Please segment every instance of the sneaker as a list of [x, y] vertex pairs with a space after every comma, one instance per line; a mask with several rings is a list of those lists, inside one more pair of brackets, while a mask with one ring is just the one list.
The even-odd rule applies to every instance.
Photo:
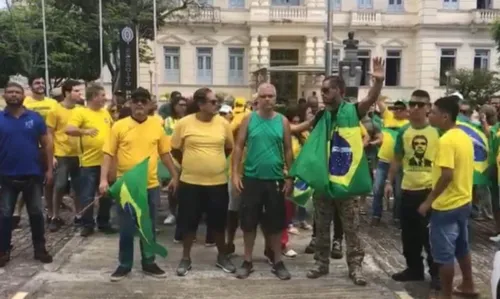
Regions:
[[47, 252], [45, 248], [40, 249], [36, 250], [35, 249], [34, 258], [34, 259], [46, 264], [54, 262], [53, 261], [53, 257]]
[[182, 242], [182, 240], [178, 240], [174, 238], [173, 242], [174, 244], [178, 244]]
[[418, 273], [410, 270], [411, 269], [406, 269], [402, 271], [397, 273], [396, 273], [391, 276], [393, 280], [400, 282], [417, 281], [423, 281], [424, 279], [424, 273], [422, 272]]
[[349, 271], [349, 276], [355, 285], [360, 286], [365, 286], [367, 285], [367, 281], [363, 274], [360, 267], [351, 271]]
[[296, 252], [292, 249], [286, 249], [282, 251], [282, 253], [285, 257], [290, 258], [295, 258], [297, 256], [297, 252]]
[[253, 271], [254, 271], [252, 262], [244, 261], [243, 262], [240, 268], [237, 269], [236, 273], [236, 277], [239, 279], [244, 279], [248, 278]]
[[152, 263], [152, 264], [143, 265], [142, 270], [146, 275], [149, 275], [158, 278], [166, 278], [167, 276], [165, 272], [161, 268], [160, 269], [156, 263]]
[[83, 227], [80, 233], [81, 238], [82, 237], [87, 237], [93, 234], [94, 232], [94, 228], [90, 227]]
[[331, 256], [332, 259], [342, 259], [343, 257], [342, 245], [342, 241], [336, 240], [335, 239], [332, 243]]
[[306, 230], [312, 230], [313, 228], [314, 227], [305, 221], [301, 221], [299, 225], [301, 229]]
[[224, 272], [229, 273], [234, 273], [236, 272], [236, 268], [232, 263], [228, 256], [219, 254], [217, 258], [216, 266], [224, 271]]
[[20, 216], [12, 216], [12, 230], [14, 230], [18, 228], [19, 228], [19, 226], [21, 218]]
[[192, 267], [192, 263], [190, 259], [182, 259], [179, 264], [177, 268], [176, 272], [178, 276], [186, 276], [191, 269]]
[[205, 247], [214, 247], [217, 245], [214, 243], [205, 243]]
[[131, 271], [131, 269], [120, 266], [118, 266], [118, 267], [111, 275], [110, 279], [112, 282], [116, 282], [121, 280], [127, 276]]
[[169, 214], [166, 218], [163, 223], [165, 225], [172, 225], [176, 223], [176, 218], [173, 214]]
[[327, 275], [329, 272], [328, 264], [325, 268], [325, 266], [321, 266], [320, 264], [316, 263], [315, 267], [307, 272], [306, 276], [310, 279], [316, 279], [323, 276]]
[[500, 233], [498, 233], [495, 235], [490, 237], [489, 240], [493, 242], [500, 242]]
[[10, 252], [4, 252], [0, 253], [0, 268], [6, 267], [5, 266], [10, 260]]
[[288, 229], [288, 233], [294, 235], [300, 235], [300, 231], [294, 226], [293, 225], [289, 225]]
[[273, 273], [281, 280], [287, 280], [291, 279], [291, 275], [284, 265], [283, 261], [280, 261], [274, 265], [271, 271]]
[[49, 230], [52, 232], [56, 232], [64, 225], [64, 221], [62, 219], [58, 218], [52, 218], [49, 223]]
[[310, 242], [306, 248], [305, 249], [305, 253], [308, 254], [314, 254], [315, 252], [315, 245], [316, 241], [315, 238], [312, 238]]
[[115, 234], [119, 231], [118, 230], [114, 228], [110, 225], [105, 225], [107, 226], [102, 226], [98, 227], [98, 230], [103, 233], [106, 234]]

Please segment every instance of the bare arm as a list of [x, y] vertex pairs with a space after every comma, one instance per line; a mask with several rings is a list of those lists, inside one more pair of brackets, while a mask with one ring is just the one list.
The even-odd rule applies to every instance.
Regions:
[[294, 124], [290, 124], [291, 132], [292, 133], [300, 133], [309, 129], [311, 126], [314, 119], [314, 117], [311, 118], [301, 123], [296, 125]]
[[397, 171], [401, 168], [402, 160], [402, 156], [395, 153], [394, 158], [391, 162], [386, 182], [388, 184], [392, 184], [394, 181]]
[[369, 110], [372, 105], [376, 103], [380, 95], [385, 77], [385, 64], [382, 58], [378, 57], [373, 59], [373, 72], [371, 73], [372, 79], [373, 84], [368, 93], [367, 97], [358, 104], [358, 112], [360, 116], [364, 116]]
[[181, 150], [180, 149], [176, 149], [172, 148], [171, 153], [172, 157], [180, 164], [182, 165], [182, 161], [183, 155]]
[[53, 170], [54, 149], [52, 134], [49, 133], [51, 132], [47, 132], [47, 133], [41, 136], [40, 141], [41, 146], [45, 156], [47, 168], [47, 172], [52, 172]]
[[103, 160], [101, 164], [100, 181], [108, 181], [108, 175], [110, 171], [111, 165], [113, 161], [114, 157], [107, 153], [104, 153], [103, 158]]
[[172, 179], [177, 180], [179, 176], [177, 169], [175, 166], [170, 153], [166, 153], [159, 156], [162, 162], [166, 167], [171, 175]]
[[65, 133], [70, 136], [80, 137], [82, 136], [89, 135], [88, 131], [84, 129], [80, 129], [80, 128], [74, 126], [68, 125], [65, 130]]
[[291, 130], [289, 121], [284, 117], [283, 116], [284, 133], [284, 137], [283, 144], [286, 167], [288, 171], [291, 169], [293, 160], [292, 141], [291, 140]]
[[369, 143], [373, 145], [378, 145], [382, 144], [383, 136], [383, 134], [381, 133], [377, 133], [374, 140], [373, 140]]
[[250, 114], [244, 118], [238, 131], [238, 133], [232, 155], [232, 174], [236, 176], [242, 176], [239, 172], [239, 167], [238, 167], [242, 158], [244, 148], [248, 131], [248, 126], [250, 118]]

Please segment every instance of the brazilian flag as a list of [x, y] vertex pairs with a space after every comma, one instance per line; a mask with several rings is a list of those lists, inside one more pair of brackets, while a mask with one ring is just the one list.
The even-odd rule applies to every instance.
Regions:
[[459, 116], [456, 122], [457, 126], [465, 132], [471, 139], [473, 143], [474, 149], [474, 172], [473, 181], [474, 185], [480, 185], [489, 184], [489, 182], [487, 170], [489, 165], [488, 161], [489, 149], [489, 144], [487, 136], [483, 132], [480, 127], [472, 123], [467, 119], [465, 117]]
[[303, 207], [305, 207], [307, 203], [312, 196], [313, 195], [313, 191], [305, 182], [300, 180], [301, 179], [296, 179], [294, 183], [294, 187], [293, 192], [291, 199], [296, 205]]
[[151, 219], [150, 215], [147, 190], [149, 157], [128, 171], [111, 186], [108, 192], [111, 197], [115, 199], [116, 203], [127, 213], [133, 218], [140, 236], [142, 246], [145, 253], [156, 254], [166, 258], [168, 253], [167, 249], [156, 242], [155, 237], [155, 233], [152, 228], [152, 222], [156, 219]]
[[335, 121], [329, 111], [324, 111], [300, 152], [291, 169], [290, 174], [302, 181], [315, 191], [321, 194], [325, 194], [334, 199], [346, 199], [353, 196], [366, 194], [371, 191], [372, 185], [368, 164], [363, 148], [360, 128], [355, 105], [343, 102], [340, 106]]

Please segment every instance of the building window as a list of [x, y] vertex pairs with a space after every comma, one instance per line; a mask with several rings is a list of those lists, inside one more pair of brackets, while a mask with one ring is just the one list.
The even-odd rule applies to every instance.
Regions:
[[448, 79], [447, 72], [455, 69], [456, 61], [456, 49], [441, 49], [440, 64], [440, 70], [439, 85], [442, 86], [446, 86], [447, 84]]
[[230, 85], [244, 85], [244, 48], [229, 48], [229, 61], [228, 84]]
[[400, 86], [401, 68], [401, 50], [387, 50], [386, 57], [386, 67], [385, 82], [386, 86]]
[[327, 8], [328, 2], [329, 1], [331, 1], [332, 5], [332, 11], [341, 11], [341, 0], [325, 0], [325, 5]]
[[458, 9], [458, 0], [442, 0], [443, 2], [443, 8], [446, 9]]
[[212, 85], [212, 48], [201, 47], [196, 49], [197, 51], [197, 83], [205, 85]]
[[490, 51], [491, 50], [477, 49], [475, 50], [474, 63], [474, 69], [478, 69], [487, 70], [489, 69]]
[[361, 63], [361, 69], [362, 71], [361, 76], [361, 80], [360, 85], [363, 86], [368, 86], [370, 83], [370, 76], [369, 74], [371, 66], [371, 55], [370, 50], [358, 50], [358, 58]]
[[388, 10], [391, 11], [403, 11], [403, 0], [389, 0]]
[[339, 73], [339, 63], [341, 59], [340, 54], [340, 49], [332, 49], [332, 59], [331, 64], [332, 62], [332, 72], [335, 73]]
[[179, 65], [180, 57], [180, 47], [164, 47], [165, 69], [165, 79], [167, 83], [180, 83], [180, 63]]
[[245, 8], [245, 0], [229, 0], [229, 8], [237, 9], [238, 8]]
[[281, 6], [300, 6], [300, 0], [272, 0], [271, 3], [272, 5]]
[[373, 7], [372, 0], [357, 0], [358, 5], [358, 9], [372, 9]]
[[492, 0], [477, 0], [476, 8], [479, 9], [492, 9], [493, 7]]

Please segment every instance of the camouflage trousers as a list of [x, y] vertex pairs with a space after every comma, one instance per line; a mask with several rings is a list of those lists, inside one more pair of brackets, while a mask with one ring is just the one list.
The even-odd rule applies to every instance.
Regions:
[[328, 269], [331, 245], [331, 233], [330, 229], [336, 208], [344, 231], [346, 250], [346, 259], [348, 266], [350, 272], [361, 268], [364, 257], [364, 250], [362, 247], [361, 242], [358, 236], [358, 232], [360, 224], [359, 213], [359, 201], [357, 198], [334, 200], [322, 195], [317, 195], [313, 197], [315, 209], [316, 237], [316, 243], [315, 256], [317, 260], [317, 265], [322, 268]]

